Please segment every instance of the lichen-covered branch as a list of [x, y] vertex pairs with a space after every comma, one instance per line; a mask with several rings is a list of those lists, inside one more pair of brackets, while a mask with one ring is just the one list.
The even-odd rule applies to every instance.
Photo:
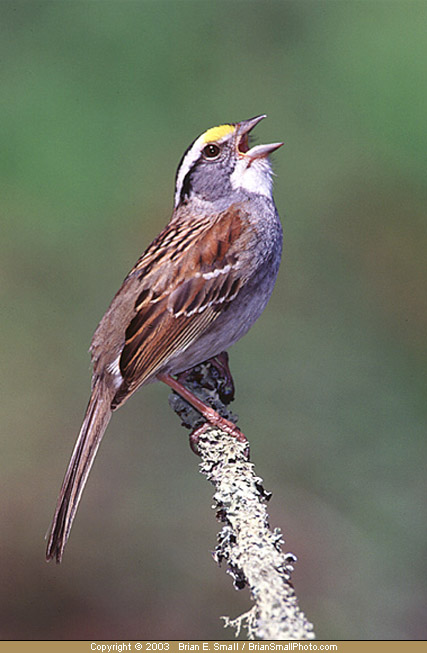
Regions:
[[[218, 564], [225, 563], [237, 589], [249, 588], [254, 605], [250, 611], [233, 620], [223, 616], [226, 626], [235, 627], [237, 637], [242, 627], [246, 628], [250, 639], [276, 640], [289, 639], [296, 640], [311, 639], [315, 637], [313, 627], [299, 607], [297, 598], [291, 580], [291, 575], [296, 558], [292, 553], [282, 553], [283, 538], [280, 529], [270, 530], [267, 503], [271, 495], [264, 490], [262, 479], [256, 475], [254, 464], [248, 460], [248, 446], [218, 428], [207, 427], [200, 436], [198, 442], [198, 452], [201, 458], [200, 470], [215, 487], [214, 508], [222, 525], [214, 555]], [[194, 368], [181, 379], [190, 390], [234, 423], [237, 419], [226, 406], [234, 397], [234, 388], [229, 376], [221, 377], [221, 369], [208, 362]], [[188, 428], [198, 428], [204, 421], [198, 413], [176, 394], [171, 394], [170, 403]]]
[[232, 620], [225, 618], [225, 626], [235, 626], [238, 635], [241, 626], [246, 626], [249, 638], [268, 640], [292, 639], [297, 640], [314, 638], [313, 627], [299, 607], [295, 591], [291, 582], [291, 575], [296, 558], [292, 553], [282, 553], [281, 547], [283, 540], [279, 529], [270, 530], [266, 503], [269, 497], [263, 488], [262, 481], [255, 473], [254, 465], [247, 460], [244, 445], [231, 436], [216, 429], [209, 429], [199, 440], [200, 470], [215, 487], [214, 499], [218, 517], [223, 524], [214, 556], [218, 563], [225, 562], [238, 590], [248, 585], [254, 604], [252, 610], [239, 618]]

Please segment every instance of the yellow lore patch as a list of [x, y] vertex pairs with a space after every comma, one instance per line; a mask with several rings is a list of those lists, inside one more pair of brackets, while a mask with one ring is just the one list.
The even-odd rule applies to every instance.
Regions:
[[213, 127], [206, 131], [201, 137], [202, 142], [205, 143], [216, 141], [219, 141], [229, 134], [233, 133], [235, 129], [235, 125], [225, 124], [217, 127]]

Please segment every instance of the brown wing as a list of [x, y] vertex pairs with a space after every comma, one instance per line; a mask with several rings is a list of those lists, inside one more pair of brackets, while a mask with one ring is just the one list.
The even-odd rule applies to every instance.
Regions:
[[157, 373], [174, 355], [191, 345], [209, 326], [218, 316], [220, 309], [233, 300], [246, 280], [238, 263], [238, 251], [245, 251], [246, 243], [253, 235], [247, 219], [241, 209], [232, 207], [213, 220], [209, 218], [192, 223], [170, 223], [150, 247], [129, 275], [140, 279], [139, 293], [134, 304], [135, 313], [126, 330], [125, 341], [120, 360], [120, 370], [124, 380], [113, 402], [113, 408], [121, 403], [148, 378]]

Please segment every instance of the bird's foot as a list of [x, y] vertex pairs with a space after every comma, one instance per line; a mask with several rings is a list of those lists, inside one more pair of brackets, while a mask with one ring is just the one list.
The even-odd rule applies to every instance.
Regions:
[[224, 405], [232, 401], [234, 397], [234, 384], [228, 364], [228, 354], [224, 352], [218, 356], [179, 374], [176, 378], [166, 373], [159, 374], [158, 378], [172, 388], [174, 392], [170, 399], [171, 405], [183, 421], [183, 425], [191, 429], [190, 444], [193, 451], [198, 454], [197, 445], [200, 435], [210, 427], [216, 427], [235, 437], [242, 442], [248, 442], [245, 436], [231, 419], [238, 420]]
[[[207, 430], [213, 426], [216, 426], [220, 429], [225, 431], [230, 435], [234, 436], [239, 442], [246, 443], [245, 454], [248, 460], [250, 456], [250, 447], [249, 442], [243, 432], [231, 422], [222, 418], [222, 424], [214, 424], [207, 422], [196, 428], [191, 432], [189, 437], [190, 447], [196, 455], [200, 455], [198, 448], [199, 439]], [[228, 429], [228, 425], [235, 428]], [[224, 422], [228, 423], [226, 429]]]

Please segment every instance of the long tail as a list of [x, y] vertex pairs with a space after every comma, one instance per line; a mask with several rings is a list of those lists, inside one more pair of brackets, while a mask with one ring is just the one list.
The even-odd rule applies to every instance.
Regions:
[[55, 512], [50, 530], [46, 554], [47, 562], [55, 557], [57, 564], [61, 562], [65, 546], [69, 537], [71, 528], [87, 479], [100, 443], [111, 417], [111, 408], [112, 392], [102, 379], [98, 379], [95, 383], [88, 405], [83, 423], [72, 454], [64, 479], [58, 499]]

